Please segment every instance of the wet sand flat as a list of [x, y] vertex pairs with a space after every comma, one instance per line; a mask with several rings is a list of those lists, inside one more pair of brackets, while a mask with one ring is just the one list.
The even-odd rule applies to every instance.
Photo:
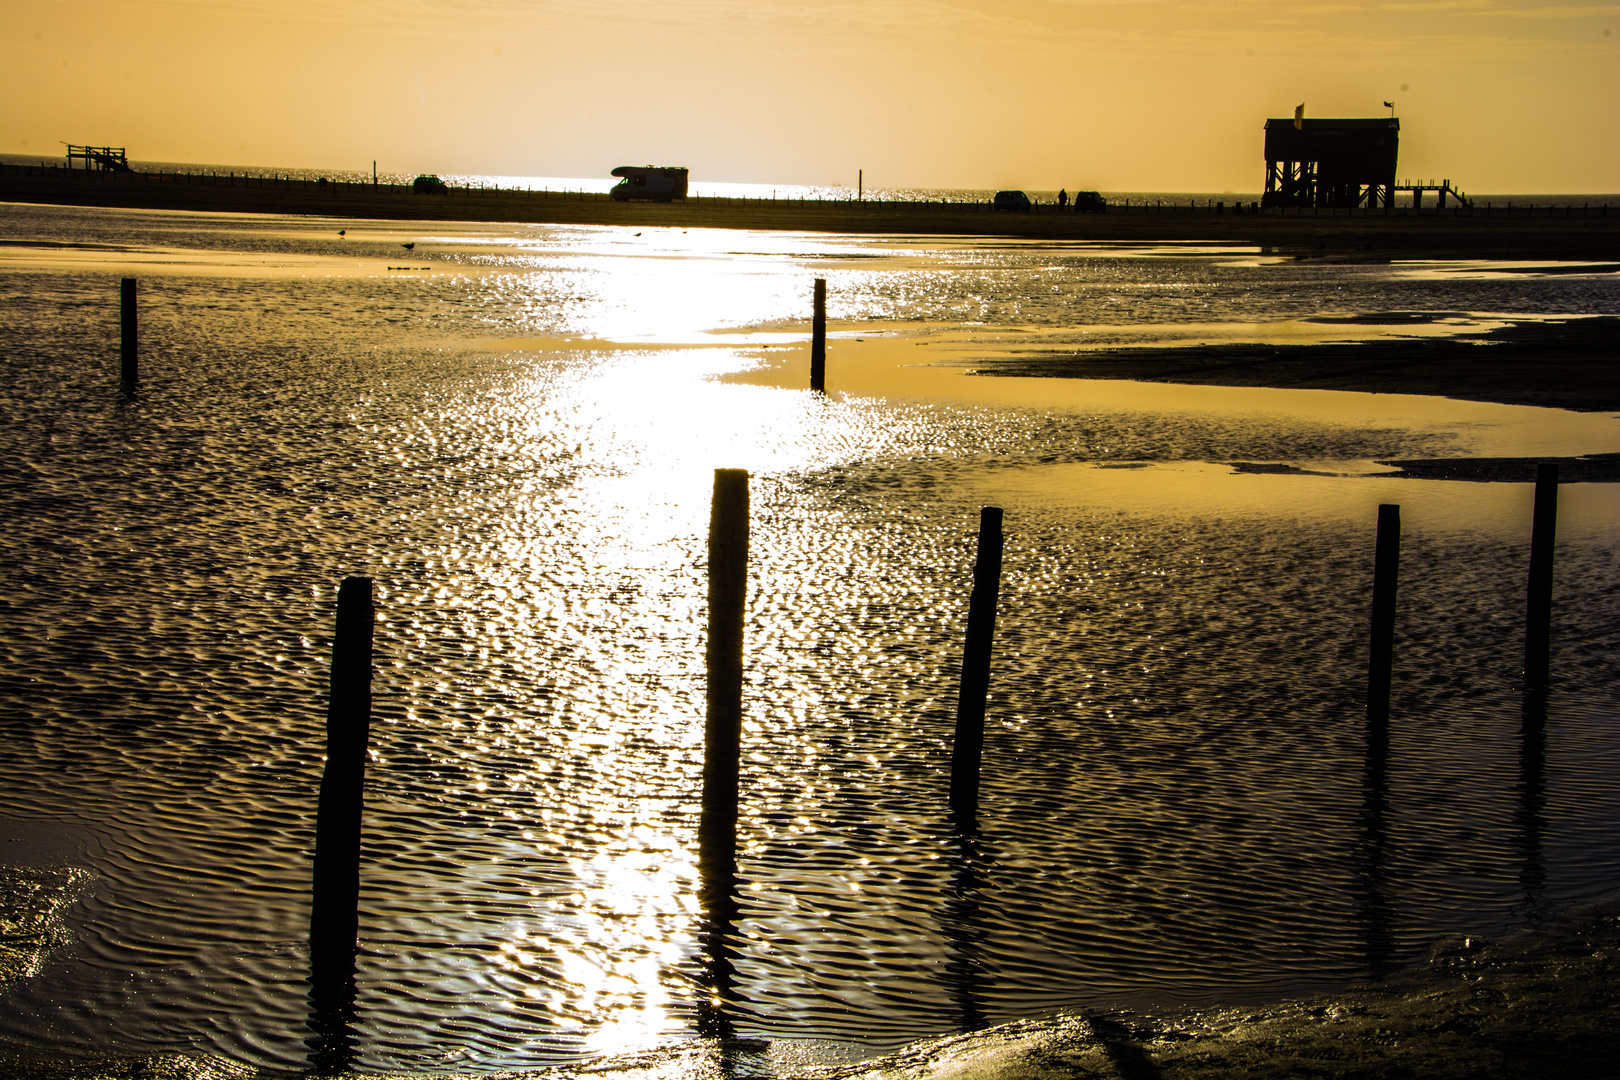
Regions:
[[[1618, 1076], [1612, 1050], [1620, 1036], [1620, 991], [1615, 984], [1620, 953], [1620, 901], [1611, 899], [1546, 921], [1497, 943], [1471, 937], [1438, 943], [1428, 961], [1384, 982], [1333, 995], [1237, 1008], [1189, 1008], [1150, 1014], [1113, 1011], [1066, 1014], [918, 1042], [881, 1058], [843, 1065], [804, 1064], [777, 1055], [767, 1041], [697, 1039], [652, 1050], [546, 1069], [469, 1073], [363, 1072], [374, 1077], [507, 1080], [694, 1080], [701, 1077], [745, 1076], [786, 1080], [1043, 1080], [1319, 1077], [1325, 1080], [1382, 1080], [1399, 1077], [1466, 1078], [1597, 1078]], [[267, 1074], [215, 1057], [172, 1053], [148, 1056], [42, 1059], [0, 1054], [7, 1075], [24, 1080], [87, 1080], [91, 1078], [183, 1077], [192, 1080], [239, 1080]]]
[[1456, 258], [1620, 260], [1620, 207], [1571, 207], [1508, 215], [1503, 208], [1390, 213], [1266, 211], [1259, 213], [1216, 213], [1205, 207], [1120, 207], [1096, 214], [1058, 213], [1045, 206], [1029, 214], [997, 213], [984, 204], [759, 200], [695, 197], [676, 204], [615, 203], [603, 195], [455, 189], [447, 195], [418, 195], [401, 186], [219, 178], [216, 182], [140, 174], [77, 174], [7, 166], [0, 169], [0, 202], [219, 212], [315, 215], [337, 219], [409, 219], [887, 234], [946, 234], [1105, 242], [1196, 241], [1252, 245], [1282, 254], [1343, 261]]
[[1548, 922], [1498, 943], [1468, 937], [1439, 944], [1428, 963], [1377, 985], [1344, 994], [1286, 1002], [1258, 1008], [1189, 1009], [1152, 1016], [1112, 1013], [1072, 1015], [928, 1042], [874, 1062], [816, 1071], [825, 1080], [918, 1080], [950, 1076], [1061, 1080], [1085, 1077], [1172, 1078], [1309, 1076], [1329, 1078], [1454, 1077], [1610, 1077], [1618, 1075], [1611, 1052], [1620, 1033], [1620, 997], [1615, 984], [1620, 905], [1611, 900]]
[[[1572, 939], [1528, 957], [1468, 943], [1440, 950], [1425, 969], [1396, 984], [1325, 998], [1246, 1008], [1133, 1014], [1111, 1011], [1012, 1025], [976, 1034], [929, 1040], [886, 1059], [855, 1067], [833, 1067], [837, 1077], [1014, 1076], [1339, 1075], [1446, 1075], [1433, 1064], [1462, 1075], [1601, 1075], [1613, 1036], [1614, 918], [1601, 914]], [[927, 357], [949, 351], [937, 336], [903, 337], [897, 333], [865, 342], [834, 341], [833, 396], [865, 392], [934, 398], [946, 383], [959, 401], [1028, 401], [1033, 409], [1065, 394], [1103, 395], [1111, 384], [1073, 380], [973, 378], [966, 368], [983, 362], [990, 345], [976, 339], [962, 343], [951, 360]], [[733, 1065], [766, 1052], [767, 1040], [755, 1038], [722, 1047], [700, 1040], [630, 1058], [524, 1075], [669, 1076], [762, 1075]], [[6, 1075], [121, 1075], [254, 1076], [253, 1067], [217, 1059], [165, 1057], [54, 1071], [17, 1061]], [[791, 363], [757, 372], [758, 381], [780, 380], [789, 367], [794, 385], [802, 386], [802, 348], [795, 348]], [[498, 1029], [510, 1015], [497, 1009], [472, 1010], [466, 1028]], [[1306, 395], [1293, 391], [1220, 390], [1197, 391], [1206, 397]], [[826, 1072], [784, 1063], [771, 1069], [777, 1076], [829, 1076]], [[1427, 400], [1467, 417], [1494, 407]], [[1555, 418], [1559, 428], [1601, 421], [1601, 417], [1561, 414]], [[1154, 397], [1193, 393], [1182, 386], [1148, 386]], [[437, 447], [419, 463], [445, 464]], [[301, 409], [296, 430], [314, 428]], [[276, 443], [254, 439], [255, 455]], [[537, 339], [548, 350], [561, 348], [555, 339]], [[761, 351], [785, 358], [785, 348]], [[1359, 395], [1315, 395], [1339, 400]], [[426, 470], [404, 470], [413, 480]], [[429, 1022], [423, 1007], [415, 1022]], [[1527, 452], [1514, 446], [1496, 453]]]

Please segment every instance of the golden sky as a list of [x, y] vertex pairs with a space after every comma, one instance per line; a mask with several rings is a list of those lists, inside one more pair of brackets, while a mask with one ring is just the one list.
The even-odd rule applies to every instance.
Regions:
[[1390, 99], [1402, 121], [1401, 177], [1450, 179], [1469, 192], [1620, 192], [1620, 3], [1460, 0], [1371, 3], [1354, 0], [834, 0], [0, 0], [0, 152], [60, 156], [63, 140], [127, 146], [133, 159], [368, 169], [565, 176], [601, 176], [622, 163], [686, 164], [698, 180], [853, 184], [860, 168], [870, 186], [1257, 192], [1263, 185], [1262, 123], [1305, 102], [1307, 116], [1379, 116]]

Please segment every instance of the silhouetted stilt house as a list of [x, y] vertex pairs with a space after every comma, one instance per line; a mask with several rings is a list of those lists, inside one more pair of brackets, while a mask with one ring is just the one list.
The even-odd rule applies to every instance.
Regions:
[[1263, 206], [1369, 207], [1394, 205], [1399, 120], [1393, 117], [1365, 119], [1329, 119], [1273, 118], [1265, 122], [1266, 185]]

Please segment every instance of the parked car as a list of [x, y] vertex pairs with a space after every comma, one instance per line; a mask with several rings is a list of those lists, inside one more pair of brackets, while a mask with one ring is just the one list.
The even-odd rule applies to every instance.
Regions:
[[447, 194], [448, 187], [437, 175], [424, 174], [417, 176], [413, 182], [413, 192], [420, 194]]
[[996, 193], [992, 203], [993, 209], [997, 211], [1024, 212], [1032, 212], [1033, 205], [1028, 196], [1022, 190], [1003, 190]]
[[1107, 201], [1097, 191], [1077, 191], [1073, 197], [1074, 212], [1105, 212], [1107, 208]]

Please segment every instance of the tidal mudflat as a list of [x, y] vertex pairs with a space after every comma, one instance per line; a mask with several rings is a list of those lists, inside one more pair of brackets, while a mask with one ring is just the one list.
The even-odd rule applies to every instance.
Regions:
[[[1561, 509], [1552, 693], [1528, 699], [1519, 678], [1529, 485], [1386, 477], [1389, 461], [1596, 455], [1620, 451], [1614, 416], [1410, 395], [972, 375], [986, 364], [1105, 338], [1163, 346], [1197, 335], [1334, 344], [1620, 312], [1613, 273], [1433, 274], [1418, 266], [1302, 264], [1241, 246], [1059, 244], [638, 228], [470, 225], [7, 207], [0, 267], [7, 630], [2, 639], [7, 861], [21, 871], [76, 875], [33, 971], [6, 985], [0, 1035], [14, 1054], [196, 1052], [271, 1071], [303, 1067], [310, 844], [334, 590], [345, 574], [372, 576], [380, 599], [374, 752], [368, 801], [357, 1046], [362, 1068], [414, 1071], [557, 1067], [691, 1039], [701, 995], [693, 841], [702, 721], [703, 537], [713, 468], [749, 468], [755, 497], [737, 979], [726, 1009], [737, 1037], [826, 1060], [1060, 1010], [1260, 1002], [1342, 988], [1421, 960], [1439, 935], [1501, 935], [1613, 889], [1618, 875], [1615, 485], [1568, 484]], [[979, 840], [965, 848], [944, 808], [944, 776], [977, 509], [1004, 506], [1008, 537]], [[1373, 516], [1379, 502], [1400, 502], [1406, 524], [1394, 708], [1387, 772], [1371, 787], [1361, 711]], [[124, 394], [115, 377], [118, 278], [142, 280], [142, 381]], [[801, 389], [812, 281], [832, 295], [827, 396]], [[1413, 328], [1356, 315], [1443, 312]]]

